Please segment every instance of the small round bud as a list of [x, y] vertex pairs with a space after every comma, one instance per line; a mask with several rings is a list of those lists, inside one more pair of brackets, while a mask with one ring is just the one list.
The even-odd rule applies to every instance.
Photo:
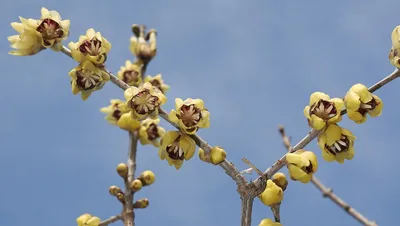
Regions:
[[117, 199], [122, 203], [124, 204], [125, 202], [124, 194], [122, 193], [118, 193], [117, 195]]
[[147, 198], [143, 198], [138, 200], [133, 204], [133, 208], [146, 208], [149, 204], [149, 200]]
[[125, 163], [122, 163], [118, 164], [118, 165], [116, 169], [119, 175], [124, 179], [126, 179], [128, 174], [128, 168], [126, 164]]
[[152, 184], [153, 182], [154, 184], [155, 179], [155, 175], [152, 171], [148, 170], [147, 170], [143, 172], [142, 172], [138, 178], [141, 182], [142, 182], [143, 186], [147, 186]]
[[209, 158], [210, 159], [209, 155], [207, 155], [203, 149], [199, 148], [198, 153], [199, 157], [201, 161], [209, 163], [210, 162]]
[[142, 181], [137, 179], [136, 179], [131, 182], [130, 187], [132, 190], [132, 191], [136, 192], [140, 190], [141, 189], [143, 185], [142, 186]]
[[221, 163], [225, 160], [226, 156], [226, 153], [223, 148], [219, 147], [220, 146], [215, 146], [211, 149], [210, 156], [210, 162], [215, 165], [217, 165]]
[[113, 196], [117, 196], [118, 193], [122, 193], [121, 189], [117, 186], [113, 185], [114, 186], [110, 186], [109, 191], [109, 193]]
[[286, 178], [285, 174], [284, 174], [280, 172], [279, 172], [275, 174], [274, 174], [272, 178], [272, 180], [277, 186], [281, 187], [283, 191], [285, 191], [287, 187], [288, 183], [287, 179]]

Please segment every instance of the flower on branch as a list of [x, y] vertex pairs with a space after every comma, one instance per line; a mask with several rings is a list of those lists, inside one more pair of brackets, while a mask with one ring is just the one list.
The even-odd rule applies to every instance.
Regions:
[[119, 72], [118, 70], [117, 77], [129, 85], [138, 87], [142, 82], [142, 74], [141, 72], [142, 68], [142, 64], [138, 61], [134, 63], [130, 62], [132, 61], [127, 60], [125, 63], [125, 66], [121, 66], [120, 70]]
[[319, 135], [318, 140], [318, 144], [322, 152], [323, 159], [330, 162], [335, 160], [340, 163], [344, 163], [344, 159], [351, 160], [354, 156], [354, 142], [356, 138], [350, 131], [341, 127], [336, 124], [330, 124], [323, 133]]
[[159, 118], [155, 119], [153, 119], [147, 118], [141, 122], [141, 125], [139, 131], [139, 138], [142, 145], [151, 144], [152, 144], [156, 147], [160, 147], [160, 143], [159, 139], [164, 136], [165, 132], [164, 127], [163, 129], [160, 125], [159, 127], [160, 120]]
[[179, 98], [175, 98], [175, 110], [171, 110], [169, 117], [170, 120], [178, 125], [182, 131], [188, 134], [194, 134], [200, 128], [208, 128], [210, 125], [210, 114], [204, 106], [204, 102], [200, 99], [194, 99], [188, 98], [184, 101]]
[[105, 82], [110, 79], [109, 75], [100, 68], [96, 66], [90, 61], [84, 61], [75, 68], [70, 71], [69, 75], [71, 78], [72, 93], [75, 95], [81, 92], [81, 96], [83, 100], [86, 100], [94, 91], [99, 90], [104, 86]]
[[371, 93], [365, 85], [361, 84], [357, 84], [352, 86], [345, 96], [344, 99], [344, 103], [346, 107], [348, 116], [350, 119], [359, 124], [364, 123], [367, 119], [367, 113], [372, 117], [376, 117], [381, 115], [383, 106], [381, 99], [377, 96]]
[[344, 105], [343, 100], [338, 98], [330, 98], [327, 94], [320, 92], [314, 92], [310, 97], [309, 106], [304, 107], [304, 114], [308, 121], [310, 127], [315, 128], [313, 129], [319, 130], [323, 129], [327, 125], [333, 123], [340, 122], [342, 118], [341, 116], [341, 112]]
[[151, 77], [153, 76], [146, 76], [144, 82], [148, 82], [152, 84], [152, 85], [156, 87], [162, 92], [165, 94], [170, 88], [170, 86], [164, 83], [164, 81], [161, 74], [156, 74], [158, 75]]
[[221, 163], [225, 160], [227, 154], [226, 153], [223, 148], [218, 146], [215, 146], [211, 148], [210, 153], [206, 153], [203, 149], [199, 148], [198, 152], [200, 160], [205, 161], [203, 162], [211, 163], [215, 165], [217, 165]]
[[125, 113], [121, 115], [120, 119], [117, 121], [117, 125], [122, 129], [128, 131], [133, 132], [139, 128], [140, 127], [140, 123], [138, 120], [134, 119], [131, 117], [131, 113], [129, 112], [130, 113]]
[[392, 42], [392, 47], [389, 54], [389, 60], [392, 65], [398, 68], [400, 68], [400, 26], [399, 24], [392, 32], [391, 38]]
[[161, 140], [161, 145], [158, 153], [161, 160], [167, 160], [169, 165], [174, 165], [177, 170], [182, 166], [184, 160], [190, 160], [193, 156], [195, 152], [196, 146], [195, 141], [187, 135], [179, 131], [168, 131]]
[[80, 63], [84, 61], [88, 60], [97, 65], [101, 65], [105, 62], [107, 58], [107, 54], [111, 48], [111, 44], [102, 36], [100, 32], [96, 32], [93, 28], [87, 30], [85, 35], [81, 35], [78, 42], [71, 42], [67, 45], [71, 50], [71, 54], [73, 59]]
[[283, 199], [283, 192], [282, 188], [277, 185], [271, 180], [269, 180], [271, 179], [267, 180], [267, 184], [265, 189], [258, 197], [264, 205], [271, 206], [280, 203]]
[[143, 25], [139, 25], [136, 24], [132, 25], [132, 31], [134, 35], [134, 36], [131, 37], [130, 42], [130, 50], [139, 60], [145, 64], [149, 63], [152, 58], [156, 56], [157, 47], [156, 40], [156, 36], [157, 34], [155, 29], [152, 29], [146, 33], [145, 31], [146, 27]]
[[107, 114], [107, 116], [105, 118], [106, 121], [113, 125], [117, 125], [117, 121], [121, 118], [122, 114], [127, 113], [130, 111], [125, 102], [119, 99], [113, 99], [109, 102], [111, 103], [109, 106], [101, 108], [100, 111], [103, 113]]
[[76, 219], [77, 223], [78, 226], [97, 226], [99, 225], [101, 221], [100, 218], [91, 215], [86, 213], [82, 215]]
[[145, 83], [139, 87], [131, 87], [125, 90], [124, 95], [126, 100], [127, 105], [131, 110], [132, 108], [131, 115], [133, 118], [138, 120], [142, 120], [148, 117], [148, 116], [152, 118], [156, 118], [158, 114], [158, 108], [162, 105], [166, 103], [167, 99], [161, 91], [157, 88], [153, 86], [149, 83]]
[[268, 218], [266, 218], [262, 220], [258, 226], [281, 226], [283, 225], [277, 222], [275, 222]]
[[56, 11], [50, 11], [45, 8], [41, 8], [41, 20], [29, 19], [21, 17], [19, 18], [22, 23], [15, 22], [11, 23], [12, 28], [20, 34], [18, 35], [9, 36], [8, 39], [11, 44], [11, 47], [15, 49], [8, 53], [12, 55], [25, 56], [33, 55], [47, 48], [51, 48], [56, 51], [60, 51], [62, 49], [62, 45], [61, 41], [67, 38], [69, 34], [70, 20], [62, 20], [60, 14]]
[[290, 153], [286, 154], [286, 157], [287, 167], [289, 171], [290, 176], [292, 180], [299, 181], [303, 183], [308, 183], [311, 179], [314, 173], [317, 171], [318, 167], [317, 157], [316, 156], [313, 152], [309, 151], [302, 150], [298, 150], [293, 153]]

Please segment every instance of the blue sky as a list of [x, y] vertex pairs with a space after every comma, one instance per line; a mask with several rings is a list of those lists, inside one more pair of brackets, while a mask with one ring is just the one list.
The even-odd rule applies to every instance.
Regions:
[[[342, 97], [352, 85], [359, 82], [369, 86], [393, 71], [387, 59], [392, 29], [400, 23], [396, 16], [400, 5], [399, 1], [310, 1], [303, 3], [280, 1], [249, 1], [227, 0], [134, 2], [130, 1], [85, 1], [15, 0], [10, 4], [2, 5], [0, 16], [3, 40], [0, 44], [3, 80], [0, 84], [1, 116], [3, 120], [0, 130], [0, 177], [2, 181], [0, 196], [0, 216], [3, 225], [47, 225], [72, 226], [80, 214], [89, 212], [103, 219], [120, 212], [120, 204], [108, 194], [108, 187], [114, 184], [123, 186], [115, 170], [115, 165], [126, 160], [129, 134], [107, 124], [99, 110], [113, 98], [123, 98], [123, 92], [110, 83], [85, 102], [71, 93], [68, 73], [77, 63], [61, 54], [49, 50], [32, 57], [17, 57], [6, 54], [10, 49], [6, 37], [15, 34], [8, 23], [18, 20], [18, 16], [39, 17], [41, 7], [58, 10], [63, 18], [71, 19], [71, 33], [67, 42], [74, 41], [90, 27], [99, 31], [113, 44], [106, 66], [115, 73], [127, 59], [134, 59], [128, 49], [131, 25], [143, 23], [158, 30], [158, 55], [148, 68], [148, 74], [162, 73], [165, 80], [171, 87], [165, 109], [172, 110], [175, 97], [202, 98], [211, 113], [211, 127], [198, 133], [211, 144], [223, 146], [228, 153], [228, 158], [241, 170], [247, 167], [240, 160], [244, 156], [264, 171], [285, 152], [276, 128], [282, 123], [294, 142], [300, 140], [309, 130], [302, 112], [312, 92], [322, 91], [332, 96]], [[396, 215], [400, 206], [398, 175], [396, 169], [400, 155], [397, 142], [400, 109], [397, 105], [400, 93], [396, 87], [400, 85], [399, 81], [395, 81], [376, 93], [386, 103], [381, 117], [368, 120], [366, 124], [356, 125], [345, 117], [341, 125], [351, 130], [357, 137], [355, 158], [343, 164], [324, 162], [315, 141], [306, 148], [318, 154], [320, 166], [316, 176], [352, 206], [380, 225], [396, 225]], [[145, 146], [138, 151], [138, 173], [149, 168], [156, 173], [156, 183], [137, 194], [137, 198], [146, 197], [151, 201], [148, 209], [136, 211], [136, 225], [218, 226], [225, 225], [240, 225], [240, 201], [233, 181], [223, 173], [221, 168], [202, 163], [196, 155], [178, 171], [157, 157], [157, 149]], [[281, 210], [282, 222], [284, 226], [301, 225], [315, 226], [358, 225], [354, 220], [331, 202], [323, 198], [313, 185], [290, 181]], [[256, 200], [253, 215], [253, 225], [257, 225], [262, 218], [272, 217], [269, 209]], [[163, 122], [167, 129], [173, 128]]]

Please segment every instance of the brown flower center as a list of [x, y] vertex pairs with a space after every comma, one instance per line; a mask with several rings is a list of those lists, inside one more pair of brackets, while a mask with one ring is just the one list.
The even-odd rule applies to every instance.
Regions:
[[126, 83], [131, 84], [129, 83], [134, 83], [134, 84], [138, 82], [139, 80], [139, 72], [134, 70], [126, 70], [123, 74], [123, 81]]
[[90, 40], [87, 40], [82, 43], [79, 47], [80, 52], [84, 54], [88, 54], [91, 56], [96, 56], [100, 54], [101, 52], [101, 48], [102, 44], [100, 40], [99, 40], [95, 37]]
[[118, 110], [114, 110], [113, 114], [112, 112], [112, 117], [113, 117], [117, 120], [119, 120], [122, 115], [122, 112], [121, 111], [117, 109]]
[[183, 105], [180, 109], [180, 114], [178, 114], [176, 115], [178, 119], [182, 120], [183, 124], [187, 127], [192, 127], [198, 124], [201, 118], [201, 110], [198, 108], [193, 104], [189, 105]]
[[366, 103], [361, 103], [360, 108], [359, 107], [358, 111], [361, 115], [365, 116], [368, 111], [375, 109], [375, 108], [378, 104], [376, 100], [373, 97], [372, 100], [370, 102]]
[[145, 90], [140, 92], [135, 96], [133, 97], [131, 102], [131, 106], [136, 112], [137, 113], [142, 115], [153, 112], [159, 105], [158, 98], [157, 96], [152, 96], [149, 92], [148, 90]]
[[161, 85], [160, 81], [156, 80], [158, 79], [154, 79], [150, 82], [152, 86], [156, 87], [162, 92], [164, 91], [161, 89]]
[[184, 152], [182, 148], [179, 145], [180, 136], [171, 144], [167, 145], [166, 150], [167, 153], [170, 158], [174, 160], [184, 160]]
[[325, 146], [325, 147], [331, 154], [335, 155], [339, 153], [348, 151], [350, 145], [350, 141], [347, 136], [346, 136], [342, 134], [341, 139], [336, 141], [330, 146], [329, 147], [326, 143]]
[[333, 102], [322, 100], [320, 100], [312, 105], [311, 104], [309, 115], [313, 114], [320, 118], [324, 120], [328, 120], [331, 118], [335, 117], [337, 114], [337, 110], [335, 107]]
[[148, 62], [152, 59], [153, 55], [150, 48], [149, 44], [145, 42], [141, 42], [143, 43], [139, 43], [139, 45], [138, 58], [142, 60], [144, 63]]
[[156, 124], [152, 123], [151, 123], [146, 131], [148, 136], [149, 141], [150, 140], [154, 140], [158, 138], [159, 138], [158, 128]]
[[36, 30], [41, 33], [44, 40], [52, 40], [57, 38], [61, 38], [64, 34], [64, 32], [61, 26], [55, 21], [49, 18], [45, 18], [37, 28]]
[[309, 166], [303, 167], [301, 169], [308, 174], [313, 173], [313, 165], [311, 161], [309, 159]]
[[76, 76], [77, 76], [76, 82], [79, 88], [83, 90], [90, 90], [94, 88], [100, 84], [100, 75], [94, 74], [93, 72], [81, 70], [76, 72]]

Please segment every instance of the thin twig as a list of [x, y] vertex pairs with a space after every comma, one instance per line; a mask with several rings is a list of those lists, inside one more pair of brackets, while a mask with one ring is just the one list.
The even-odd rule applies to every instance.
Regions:
[[108, 226], [110, 224], [122, 219], [122, 216], [120, 215], [115, 215], [117, 216], [113, 216], [107, 219], [100, 222], [99, 226]]
[[[285, 164], [285, 155], [278, 160], [269, 168], [265, 171], [263, 176], [258, 177], [257, 179], [253, 181], [255, 187], [260, 187], [265, 182], [266, 178], [270, 178], [270, 177], [281, 169]], [[386, 77], [369, 88], [369, 92], [374, 92], [382, 87], [387, 84], [394, 80], [400, 76], [400, 71], [396, 68], [391, 74]], [[305, 137], [290, 150], [290, 152], [294, 152], [295, 151], [303, 148], [319, 135], [320, 131], [313, 129], [305, 136]], [[342, 115], [346, 114], [346, 110], [341, 112]]]
[[[344, 201], [336, 195], [333, 192], [331, 188], [328, 188], [323, 185], [314, 175], [311, 180], [312, 183], [322, 192], [323, 196], [323, 197], [327, 197], [329, 198], [340, 207], [350, 215], [362, 224], [368, 226], [377, 226], [377, 224], [376, 223], [369, 220], [356, 210], [349, 205]], [[282, 137], [283, 143], [286, 148], [289, 152], [292, 150], [290, 141], [288, 137], [286, 136], [284, 127], [280, 125], [279, 130], [279, 131]]]

